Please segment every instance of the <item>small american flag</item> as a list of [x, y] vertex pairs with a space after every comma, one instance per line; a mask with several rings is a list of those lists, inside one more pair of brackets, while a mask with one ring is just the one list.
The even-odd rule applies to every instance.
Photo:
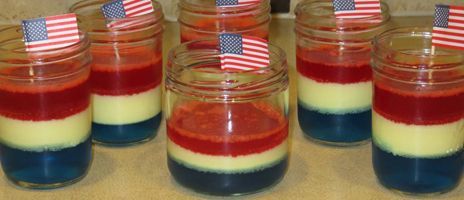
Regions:
[[[105, 4], [101, 8], [101, 9], [106, 19], [122, 19], [126, 18], [139, 16], [155, 12], [151, 0], [116, 0]], [[108, 28], [121, 28], [140, 23], [140, 21], [134, 20], [120, 20], [116, 21], [112, 21], [106, 24]]]
[[243, 36], [239, 34], [220, 34], [219, 37], [221, 56], [220, 54], [221, 62], [221, 69], [244, 70], [255, 70], [263, 68], [268, 67], [270, 63], [269, 55], [268, 44], [264, 39], [248, 36]]
[[336, 18], [362, 18], [369, 17], [382, 14], [381, 13], [381, 7], [380, 0], [333, 0], [334, 13], [335, 13]]
[[24, 39], [27, 51], [37, 51], [53, 49], [65, 47], [80, 41], [78, 27], [75, 13], [68, 14], [53, 16], [42, 18], [23, 20], [22, 27], [24, 35]]
[[222, 7], [229, 6], [234, 6], [247, 5], [254, 4], [258, 4], [263, 0], [216, 0], [216, 6]]
[[464, 6], [455, 6], [441, 5], [437, 5], [436, 10], [433, 30], [432, 33], [432, 44], [438, 46], [456, 49], [464, 50]]

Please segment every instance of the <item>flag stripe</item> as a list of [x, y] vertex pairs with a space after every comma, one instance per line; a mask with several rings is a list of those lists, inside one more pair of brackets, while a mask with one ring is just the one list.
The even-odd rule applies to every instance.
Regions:
[[116, 2], [122, 2], [122, 8], [120, 3], [111, 7], [106, 5], [111, 5], [114, 1], [106, 4], [102, 8], [103, 12], [113, 13], [119, 11], [124, 13], [124, 16], [120, 16], [119, 12], [118, 14], [120, 17], [117, 19], [129, 18], [125, 21], [118, 20], [114, 20], [107, 23], [107, 28], [126, 28], [142, 24], [146, 21], [139, 21], [133, 22], [137, 19], [128, 19], [130, 18], [144, 15], [149, 14], [154, 12], [153, 3], [149, 0], [120, 0]]

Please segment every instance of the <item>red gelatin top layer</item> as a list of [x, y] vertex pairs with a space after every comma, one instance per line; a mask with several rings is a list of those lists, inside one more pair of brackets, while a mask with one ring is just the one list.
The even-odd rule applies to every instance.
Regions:
[[153, 55], [145, 55], [148, 53], [141, 54], [125, 53], [123, 57], [128, 57], [132, 60], [118, 60], [113, 53], [93, 51], [92, 54], [94, 58], [91, 76], [92, 92], [101, 95], [111, 95], [115, 96], [120, 95], [128, 95], [140, 93], [152, 89], [161, 84], [162, 78], [162, 56], [160, 51]]
[[394, 121], [408, 124], [423, 125], [429, 125], [449, 123], [462, 119], [464, 116], [464, 88], [462, 87], [451, 90], [430, 92], [413, 91], [409, 92], [401, 91], [381, 83], [376, 83], [374, 87], [374, 96], [373, 109], [386, 118]]
[[347, 84], [352, 83], [364, 82], [372, 80], [372, 70], [370, 64], [370, 57], [369, 50], [360, 50], [355, 53], [343, 54], [333, 48], [323, 48], [315, 50], [306, 50], [302, 48], [297, 48], [297, 71], [304, 76], [319, 82]]
[[186, 149], [203, 154], [233, 156], [245, 155], [262, 152], [270, 149], [280, 144], [287, 139], [288, 133], [288, 121], [272, 107], [263, 103], [239, 103], [231, 104], [209, 103], [189, 103], [178, 107], [173, 112], [167, 124], [167, 132], [170, 140]]
[[[21, 82], [4, 79], [0, 79], [0, 115], [10, 118], [21, 120], [41, 121], [62, 119], [83, 111], [90, 106], [90, 88], [88, 78], [88, 72], [72, 80], [65, 80], [61, 82], [58, 80], [50, 80], [50, 82], [40, 81]], [[14, 74], [23, 73], [17, 71], [29, 71], [29, 67], [18, 67], [3, 74]]]

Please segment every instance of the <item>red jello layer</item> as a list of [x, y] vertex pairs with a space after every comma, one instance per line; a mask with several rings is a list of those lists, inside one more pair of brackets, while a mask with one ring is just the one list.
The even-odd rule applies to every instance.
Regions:
[[101, 95], [130, 95], [146, 91], [160, 85], [162, 80], [162, 60], [158, 58], [155, 62], [149, 63], [126, 64], [122, 66], [111, 66], [99, 64], [94, 64], [92, 67], [91, 79], [92, 87], [92, 92]]
[[394, 121], [408, 124], [423, 125], [427, 125], [440, 124], [452, 122], [462, 119], [464, 111], [464, 88], [458, 88], [448, 91], [442, 91], [423, 93], [425, 92], [416, 91], [406, 92], [395, 89], [380, 83], [376, 83], [374, 87], [374, 92], [373, 109], [386, 118]]
[[297, 52], [297, 71], [304, 76], [319, 82], [324, 82], [345, 84], [363, 82], [372, 80], [372, 70], [370, 64], [370, 55], [368, 51], [362, 51], [357, 53], [353, 53], [345, 55], [341, 54], [335, 49], [330, 49], [306, 50], [298, 47]]
[[178, 145], [195, 152], [212, 155], [226, 155], [237, 156], [263, 152], [277, 146], [287, 139], [288, 135], [288, 121], [272, 107], [263, 103], [242, 103], [230, 104], [208, 103], [190, 103], [177, 107], [173, 112], [167, 124], [167, 131], [169, 139]]
[[20, 84], [3, 80], [0, 81], [0, 115], [10, 118], [21, 120], [26, 120], [41, 121], [62, 119], [83, 111], [90, 106], [90, 87], [87, 75], [81, 78], [63, 83], [57, 81], [53, 83], [43, 84], [37, 82], [33, 82]]

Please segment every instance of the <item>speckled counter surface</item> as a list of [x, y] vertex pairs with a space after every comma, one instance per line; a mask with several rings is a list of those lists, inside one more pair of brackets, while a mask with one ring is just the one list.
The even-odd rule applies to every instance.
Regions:
[[[220, 198], [197, 194], [181, 187], [171, 177], [166, 166], [166, 136], [164, 122], [155, 139], [142, 145], [124, 148], [112, 148], [95, 146], [93, 163], [87, 176], [81, 181], [76, 184], [60, 189], [45, 191], [27, 190], [15, 187], [7, 181], [0, 171], [0, 200], [38, 199], [77, 199], [81, 200], [90, 199], [123, 199], [127, 200], [134, 199], [215, 199]], [[371, 148], [369, 144], [357, 147], [347, 148], [335, 148], [323, 146], [312, 142], [304, 138], [298, 125], [295, 112], [296, 96], [295, 79], [291, 77], [291, 108], [291, 127], [292, 139], [290, 167], [287, 174], [279, 184], [261, 193], [240, 197], [230, 197], [225, 199], [348, 199], [358, 200], [367, 199], [384, 200], [391, 199], [413, 199], [412, 197], [399, 195], [384, 188], [377, 183], [371, 164]], [[278, 45], [286, 50], [291, 71], [290, 76], [295, 77], [295, 63], [293, 24], [292, 20], [273, 20], [272, 27], [271, 42]], [[178, 43], [178, 35], [177, 23], [167, 23], [165, 37], [165, 52]], [[396, 25], [423, 24], [431, 24], [431, 17], [404, 17], [393, 20]], [[460, 184], [454, 191], [429, 199], [464, 199], [464, 184]]]

